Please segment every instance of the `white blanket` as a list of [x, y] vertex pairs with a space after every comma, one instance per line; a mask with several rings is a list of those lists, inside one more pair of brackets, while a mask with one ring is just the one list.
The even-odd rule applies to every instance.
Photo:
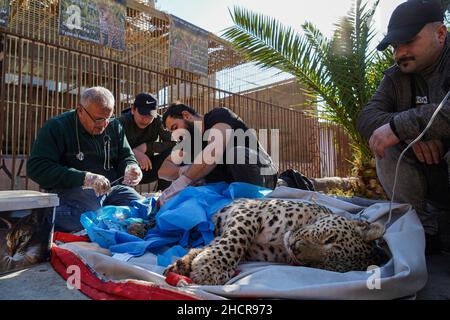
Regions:
[[[366, 272], [362, 271], [339, 273], [318, 269], [261, 262], [242, 263], [239, 267], [240, 273], [223, 286], [205, 286], [193, 285], [178, 289], [206, 299], [241, 298], [308, 299], [391, 299], [412, 297], [425, 286], [427, 279], [427, 272], [424, 252], [425, 242], [424, 231], [415, 211], [408, 204], [395, 204], [391, 222], [383, 238], [392, 256], [390, 260], [378, 269]], [[167, 286], [162, 275], [163, 268], [157, 266], [155, 255], [148, 253], [141, 257], [122, 260], [113, 257], [104, 250], [95, 250], [92, 245], [74, 243], [61, 246], [74, 252], [100, 276], [110, 280], [121, 280], [132, 279], [151, 282], [162, 287]], [[365, 208], [318, 193], [283, 187], [279, 187], [267, 197], [312, 201], [330, 208], [334, 213], [355, 218], [362, 214], [363, 218], [373, 222], [385, 223], [388, 217], [389, 203], [378, 203]]]

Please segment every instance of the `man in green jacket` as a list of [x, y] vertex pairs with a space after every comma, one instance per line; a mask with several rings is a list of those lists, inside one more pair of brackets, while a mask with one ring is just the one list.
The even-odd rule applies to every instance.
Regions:
[[[112, 118], [113, 110], [115, 102], [112, 94], [108, 89], [101, 87], [93, 87], [84, 91], [75, 110], [67, 112], [48, 120], [40, 130], [34, 143], [27, 165], [27, 175], [44, 189], [50, 192], [59, 194], [60, 204], [56, 209], [55, 231], [75, 232], [83, 229], [80, 220], [80, 216], [83, 212], [96, 210], [106, 205], [129, 206], [131, 201], [143, 198], [131, 187], [137, 185], [142, 178], [142, 173], [125, 136], [122, 126]], [[116, 184], [120, 182], [125, 185]]]
[[123, 127], [128, 141], [140, 166], [143, 171], [143, 178], [140, 183], [145, 184], [158, 180], [158, 190], [165, 190], [171, 183], [162, 179], [158, 179], [158, 171], [164, 161], [170, 154], [175, 142], [171, 140], [171, 133], [163, 128], [161, 117], [157, 112], [157, 101], [152, 95], [145, 93], [141, 93], [137, 95], [131, 108], [124, 110], [119, 120]]

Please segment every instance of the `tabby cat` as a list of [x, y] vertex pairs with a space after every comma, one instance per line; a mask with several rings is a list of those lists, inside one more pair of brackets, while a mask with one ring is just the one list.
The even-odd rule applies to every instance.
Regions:
[[44, 261], [48, 258], [48, 253], [49, 237], [51, 229], [51, 223], [48, 211], [45, 210], [35, 209], [33, 213], [21, 218], [4, 215], [0, 219], [0, 273], [12, 271], [37, 263]]

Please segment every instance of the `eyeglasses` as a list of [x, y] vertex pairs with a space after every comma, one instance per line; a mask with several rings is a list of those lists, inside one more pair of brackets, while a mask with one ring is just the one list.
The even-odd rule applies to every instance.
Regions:
[[108, 118], [102, 118], [94, 119], [93, 117], [87, 110], [84, 106], [81, 106], [83, 109], [88, 115], [94, 123], [96, 125], [101, 125], [106, 122], [107, 123], [109, 123], [115, 119], [114, 115]]

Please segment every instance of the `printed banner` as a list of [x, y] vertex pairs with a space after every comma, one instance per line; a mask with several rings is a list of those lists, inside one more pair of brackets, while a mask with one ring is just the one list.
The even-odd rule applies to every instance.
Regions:
[[0, 0], [0, 27], [2, 27], [6, 28], [8, 24], [9, 13], [10, 9], [9, 1], [7, 0]]
[[208, 32], [175, 16], [171, 16], [170, 33], [169, 60], [169, 67], [177, 68], [204, 76], [208, 76]]
[[126, 6], [125, 0], [60, 0], [59, 34], [93, 42], [119, 50], [125, 50], [125, 28]]

